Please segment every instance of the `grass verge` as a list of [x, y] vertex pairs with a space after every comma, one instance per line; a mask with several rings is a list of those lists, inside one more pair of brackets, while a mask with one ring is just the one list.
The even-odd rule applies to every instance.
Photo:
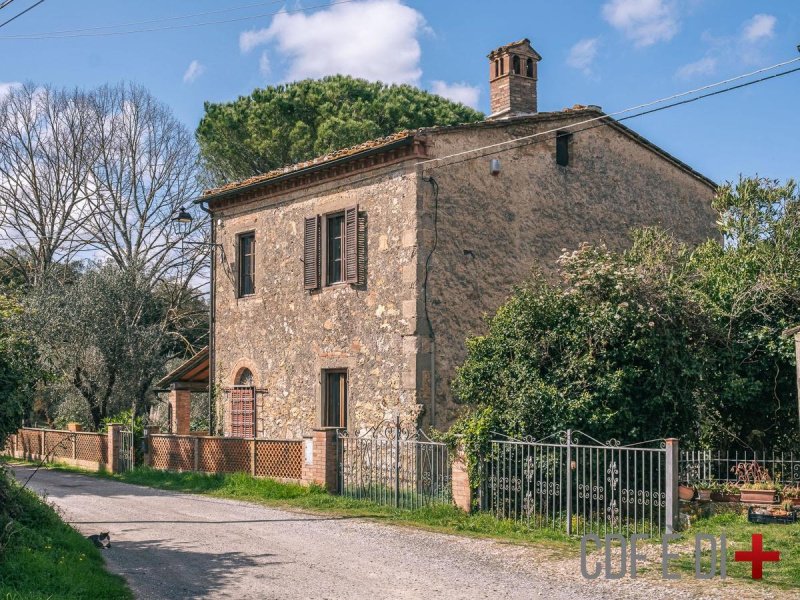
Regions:
[[34, 493], [10, 481], [0, 469], [0, 598], [7, 600], [34, 600], [56, 598], [93, 598], [126, 599], [133, 597], [124, 580], [106, 570], [100, 551], [88, 540], [60, 519], [57, 513]]

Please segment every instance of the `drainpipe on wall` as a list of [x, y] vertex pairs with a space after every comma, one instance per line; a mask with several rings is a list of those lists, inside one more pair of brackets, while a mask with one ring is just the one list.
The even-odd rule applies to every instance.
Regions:
[[429, 314], [428, 305], [428, 279], [430, 271], [430, 262], [438, 244], [438, 211], [439, 189], [438, 183], [432, 176], [426, 177], [422, 176], [421, 180], [430, 184], [433, 190], [434, 198], [433, 224], [434, 234], [433, 244], [425, 262], [424, 288], [423, 286], [425, 316], [429, 331], [431, 347], [431, 363], [430, 367], [431, 391], [431, 427], [434, 427], [436, 422], [436, 401], [435, 397], [436, 383], [435, 360], [435, 336]]

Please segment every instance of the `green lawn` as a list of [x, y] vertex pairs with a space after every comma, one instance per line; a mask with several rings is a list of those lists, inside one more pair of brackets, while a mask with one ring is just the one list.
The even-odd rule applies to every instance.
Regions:
[[4, 473], [0, 472], [0, 600], [66, 598], [84, 599], [91, 598], [126, 599], [133, 597], [123, 579], [106, 571], [100, 551], [89, 541], [61, 520], [54, 510], [33, 493], [7, 481]]
[[[732, 513], [720, 514], [704, 519], [700, 519], [687, 531], [682, 534], [682, 541], [693, 546], [695, 533], [704, 533], [719, 537], [723, 532], [726, 536], [727, 556], [727, 578], [747, 581], [759, 586], [766, 584], [773, 585], [781, 588], [797, 590], [800, 586], [800, 524], [786, 525], [771, 524], [767, 525], [748, 523], [746, 515]], [[734, 562], [734, 551], [749, 551], [751, 547], [751, 536], [755, 533], [762, 533], [764, 550], [777, 550], [781, 553], [779, 562], [763, 563], [763, 578], [760, 582], [751, 580], [751, 564], [746, 562]], [[684, 578], [695, 572], [694, 555], [688, 555], [688, 547], [686, 556], [675, 562], [676, 568], [684, 572]], [[710, 553], [705, 552], [702, 561], [704, 571], [708, 572], [710, 561]]]

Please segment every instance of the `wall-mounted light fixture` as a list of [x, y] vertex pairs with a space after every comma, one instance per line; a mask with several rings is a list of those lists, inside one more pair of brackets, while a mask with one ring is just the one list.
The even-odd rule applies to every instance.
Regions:
[[496, 158], [495, 159], [491, 159], [490, 164], [490, 171], [491, 175], [496, 176], [500, 174], [501, 166], [500, 159]]

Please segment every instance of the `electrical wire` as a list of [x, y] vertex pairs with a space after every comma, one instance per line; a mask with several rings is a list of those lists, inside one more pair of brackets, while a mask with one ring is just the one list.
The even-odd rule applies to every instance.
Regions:
[[[663, 99], [653, 101], [615, 112], [594, 117], [570, 124], [505, 141], [422, 161], [418, 164], [424, 166], [479, 152], [484, 156], [500, 152], [508, 146], [519, 147], [549, 140], [549, 138], [535, 139], [561, 132], [577, 133], [600, 127], [606, 126], [690, 103], [788, 75], [800, 71], [800, 67], [791, 69], [725, 88], [636, 113], [617, 119], [613, 117], [644, 107], [653, 106], [669, 99], [683, 97], [696, 91], [683, 92]], [[462, 160], [446, 162], [448, 166], [476, 158], [471, 156]], [[715, 88], [725, 82], [720, 82], [699, 88], [698, 90]], [[777, 64], [785, 65], [799, 61], [800, 57]], [[726, 82], [738, 80], [749, 75], [745, 74], [725, 81]], [[594, 125], [574, 130], [572, 128], [590, 123]], [[762, 72], [776, 67], [772, 66], [759, 70], [753, 73]], [[530, 140], [528, 144], [522, 143]]]
[[0, 10], [1, 10], [12, 3], [15, 0], [5, 0], [1, 2], [0, 3]]
[[341, 0], [327, 4], [321, 4], [295, 9], [283, 10], [255, 15], [222, 20], [208, 21], [197, 23], [175, 25], [125, 31], [121, 31], [86, 33], [44, 34], [25, 34], [9, 36], [0, 36], [0, 40], [27, 40], [50, 39], [64, 39], [84, 37], [104, 37], [163, 31], [232, 23], [274, 16], [278, 14], [289, 14], [305, 12], [354, 2], [357, 0]]
[[[238, 11], [256, 7], [278, 4], [284, 0], [273, 0], [269, 2], [262, 2], [246, 5], [203, 12], [171, 17], [167, 17], [109, 25], [89, 27], [84, 28], [33, 33], [28, 35], [55, 35], [118, 28], [177, 20], [187, 19], [221, 13]], [[6, 0], [6, 2], [0, 5], [1, 9], [14, 0]]]
[[[9, 23], [10, 23], [31, 10], [45, 1], [43, 0], [38, 0], [38, 2], [25, 9], [11, 18], [0, 24], [0, 29]], [[7, 3], [2, 6], [7, 6], [8, 2]]]

